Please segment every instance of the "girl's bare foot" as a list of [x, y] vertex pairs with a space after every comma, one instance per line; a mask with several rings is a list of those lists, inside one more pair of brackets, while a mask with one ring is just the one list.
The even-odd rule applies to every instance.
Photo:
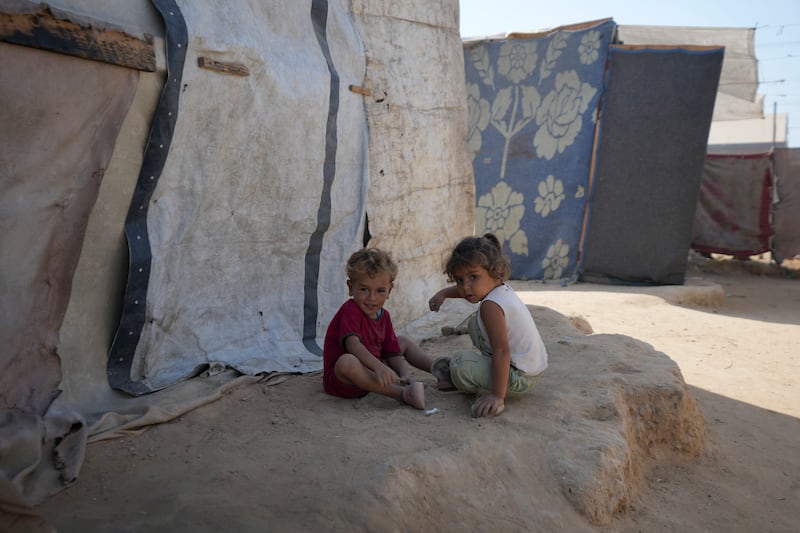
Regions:
[[447, 356], [441, 356], [434, 359], [431, 368], [431, 372], [437, 379], [437, 389], [441, 391], [452, 391], [457, 389], [453, 384], [450, 375], [450, 358]]

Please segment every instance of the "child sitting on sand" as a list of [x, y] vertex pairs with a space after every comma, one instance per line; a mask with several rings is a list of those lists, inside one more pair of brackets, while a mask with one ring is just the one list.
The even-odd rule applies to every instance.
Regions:
[[323, 386], [327, 393], [345, 398], [357, 398], [365, 396], [370, 391], [394, 398], [418, 409], [425, 409], [424, 387], [421, 382], [408, 382], [406, 362], [429, 373], [433, 359], [405, 336], [396, 336], [389, 313], [383, 306], [391, 291], [398, 269], [388, 253], [374, 248], [365, 248], [351, 255], [347, 263], [347, 284], [351, 298], [342, 305], [333, 318], [327, 329], [323, 352]]
[[445, 265], [445, 274], [456, 284], [438, 291], [429, 301], [430, 309], [437, 312], [446, 298], [463, 298], [472, 303], [477, 303], [481, 306], [469, 319], [468, 328], [472, 343], [480, 352], [468, 351], [456, 353], [453, 357], [438, 357], [434, 360], [431, 372], [438, 378], [440, 388], [446, 387], [449, 379], [452, 387], [464, 392], [476, 393], [484, 389], [492, 392], [477, 398], [472, 407], [473, 415], [477, 417], [498, 415], [504, 411], [506, 393], [522, 393], [531, 391], [538, 375], [546, 369], [548, 357], [545, 346], [532, 317], [526, 306], [505, 281], [510, 277], [510, 261], [503, 255], [501, 244], [493, 234], [488, 233], [481, 237], [468, 237], [461, 240], [452, 252]]

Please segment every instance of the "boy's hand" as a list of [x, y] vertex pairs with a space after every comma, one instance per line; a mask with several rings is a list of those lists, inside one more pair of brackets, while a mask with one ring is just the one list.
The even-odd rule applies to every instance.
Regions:
[[394, 370], [384, 364], [380, 363], [374, 372], [378, 381], [381, 386], [386, 386], [390, 385], [399, 381], [399, 377]]
[[479, 397], [473, 404], [472, 407], [472, 412], [474, 417], [492, 416], [496, 416], [500, 414], [504, 411], [504, 400], [492, 394]]

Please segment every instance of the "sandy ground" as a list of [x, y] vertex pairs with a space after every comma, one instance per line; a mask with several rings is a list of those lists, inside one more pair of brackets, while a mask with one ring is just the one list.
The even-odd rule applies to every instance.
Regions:
[[[428, 406], [440, 408], [440, 413], [429, 416], [384, 398], [371, 396], [351, 403], [322, 394], [319, 375], [290, 376], [278, 384], [253, 383], [239, 387], [216, 402], [136, 436], [91, 444], [78, 482], [37, 507], [58, 531], [549, 531], [800, 531], [800, 280], [757, 265], [693, 261], [689, 274], [691, 284], [720, 286], [725, 298], [716, 302], [681, 302], [681, 292], [669, 287], [638, 288], [582, 284], [567, 287], [511, 282], [527, 302], [587, 321], [596, 334], [621, 334], [646, 342], [676, 361], [704, 416], [709, 438], [708, 449], [692, 461], [664, 460], [645, 465], [635, 495], [608, 525], [592, 525], [546, 479], [545, 465], [537, 471], [538, 450], [522, 451], [523, 432], [537, 428], [518, 423], [521, 404], [510, 402], [503, 416], [490, 420], [470, 418], [468, 396], [434, 391], [427, 375]], [[423, 345], [433, 353], [446, 353], [464, 345], [465, 335], [429, 339]], [[530, 516], [515, 514], [520, 506], [536, 507]]]

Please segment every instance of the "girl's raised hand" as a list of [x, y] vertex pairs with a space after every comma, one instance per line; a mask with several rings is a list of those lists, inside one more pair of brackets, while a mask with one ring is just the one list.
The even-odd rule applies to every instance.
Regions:
[[441, 306], [445, 299], [445, 297], [442, 293], [442, 291], [438, 291], [429, 301], [429, 306], [430, 310], [438, 312]]

